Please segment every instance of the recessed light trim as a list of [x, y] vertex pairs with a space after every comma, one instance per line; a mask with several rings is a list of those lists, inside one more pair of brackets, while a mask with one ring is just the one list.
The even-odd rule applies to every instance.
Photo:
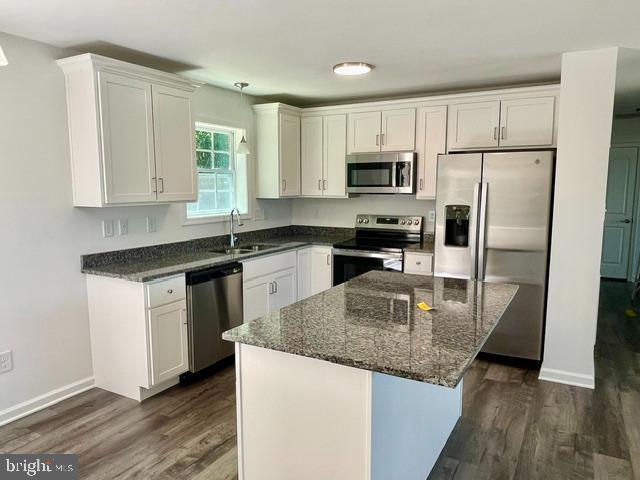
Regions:
[[369, 73], [374, 67], [373, 65], [363, 62], [343, 62], [333, 66], [334, 73], [338, 75], [349, 76], [363, 75]]

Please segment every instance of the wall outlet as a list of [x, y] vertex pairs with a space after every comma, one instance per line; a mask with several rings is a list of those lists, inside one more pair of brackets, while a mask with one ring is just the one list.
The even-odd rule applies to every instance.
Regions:
[[10, 350], [3, 352], [0, 353], [0, 373], [10, 372], [13, 368], [12, 357], [12, 352], [13, 351]]
[[428, 214], [428, 221], [432, 223], [435, 222], [435, 211], [431, 210]]
[[254, 212], [254, 218], [256, 221], [260, 221], [264, 220], [264, 211], [261, 207], [257, 206], [256, 205]]
[[102, 224], [103, 236], [105, 238], [109, 237], [113, 237], [114, 233], [114, 224], [113, 220], [103, 220]]
[[120, 219], [118, 222], [118, 233], [120, 236], [125, 235], [127, 235], [129, 231], [128, 228], [128, 219]]
[[157, 221], [156, 217], [152, 216], [147, 216], [146, 220], [146, 224], [147, 232], [149, 233], [156, 232], [157, 230]]

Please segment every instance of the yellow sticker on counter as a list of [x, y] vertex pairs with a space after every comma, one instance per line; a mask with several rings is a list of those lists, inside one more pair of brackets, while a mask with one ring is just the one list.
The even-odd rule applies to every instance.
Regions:
[[418, 308], [424, 311], [429, 311], [435, 308], [431, 306], [424, 302], [421, 302], [417, 304], [417, 306]]

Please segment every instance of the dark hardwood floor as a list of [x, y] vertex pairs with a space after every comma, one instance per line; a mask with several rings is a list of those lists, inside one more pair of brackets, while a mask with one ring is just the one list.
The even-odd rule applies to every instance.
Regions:
[[[640, 318], [627, 318], [624, 313], [629, 304], [628, 284], [616, 282], [603, 282], [596, 352], [596, 390], [591, 390], [538, 381], [536, 371], [502, 365], [481, 360], [476, 361], [465, 377], [464, 408], [463, 415], [428, 480], [539, 479], [640, 479]], [[78, 453], [82, 479], [142, 478], [147, 479], [236, 479], [235, 395], [233, 367], [229, 367], [210, 377], [187, 386], [177, 386], [141, 404], [98, 389], [94, 389], [0, 428], [0, 452], [32, 453]]]

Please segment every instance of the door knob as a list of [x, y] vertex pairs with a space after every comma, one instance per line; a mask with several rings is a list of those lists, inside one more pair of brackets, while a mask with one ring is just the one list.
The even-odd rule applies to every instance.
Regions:
[[631, 223], [631, 220], [629, 219], [625, 219], [620, 221], [623, 223]]

